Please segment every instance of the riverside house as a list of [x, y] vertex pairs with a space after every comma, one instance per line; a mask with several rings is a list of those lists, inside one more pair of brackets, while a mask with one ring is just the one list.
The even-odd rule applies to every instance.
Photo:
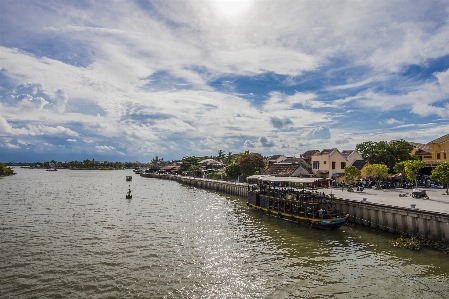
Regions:
[[432, 141], [426, 144], [412, 143], [415, 148], [412, 153], [412, 154], [417, 156], [426, 163], [426, 167], [435, 167], [442, 162], [446, 162], [449, 161], [449, 133]]
[[332, 148], [330, 149], [325, 149], [320, 152], [315, 153], [311, 158], [312, 170], [313, 174], [318, 177], [333, 179], [336, 179], [344, 175], [344, 167], [352, 165], [355, 161], [364, 160], [356, 150], [344, 150], [340, 152], [337, 148]]

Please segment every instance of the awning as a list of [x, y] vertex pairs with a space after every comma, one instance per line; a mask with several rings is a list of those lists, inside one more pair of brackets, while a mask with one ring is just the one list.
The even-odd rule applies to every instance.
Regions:
[[278, 177], [266, 175], [252, 175], [254, 176], [250, 176], [246, 179], [251, 180], [251, 179], [256, 180], [268, 182], [280, 182], [299, 183], [315, 183], [313, 182], [324, 180], [321, 178], [308, 178], [288, 177]]

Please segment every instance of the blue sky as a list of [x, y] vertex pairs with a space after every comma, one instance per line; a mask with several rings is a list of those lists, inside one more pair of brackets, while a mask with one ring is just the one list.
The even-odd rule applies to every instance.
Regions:
[[328, 148], [353, 149], [360, 142], [401, 139], [425, 143], [449, 133], [449, 1], [270, 1], [266, 0], [122, 1], [94, 1], [22, 0], [0, 2], [0, 161], [66, 161], [86, 159], [147, 162], [156, 156], [170, 160], [189, 155], [217, 155], [218, 151], [237, 153], [247, 150], [265, 155], [280, 154], [296, 157], [307, 150]]

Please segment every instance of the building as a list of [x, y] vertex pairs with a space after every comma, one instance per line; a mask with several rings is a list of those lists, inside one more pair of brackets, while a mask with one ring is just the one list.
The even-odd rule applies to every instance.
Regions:
[[266, 164], [269, 166], [273, 164], [282, 162], [283, 161], [288, 158], [284, 155], [275, 155], [268, 157], [266, 161]]
[[423, 161], [426, 163], [426, 167], [435, 167], [442, 162], [446, 162], [449, 161], [449, 133], [432, 141], [426, 144], [415, 143], [411, 142], [414, 147], [412, 154], [419, 157]]
[[357, 151], [353, 150], [344, 150], [340, 152], [336, 147], [331, 149], [325, 149], [320, 152], [315, 153], [311, 158], [312, 171], [315, 176], [324, 178], [335, 179], [344, 175], [344, 167], [352, 165], [353, 161], [364, 160]]
[[280, 162], [271, 164], [263, 173], [263, 175], [268, 175], [280, 177], [308, 177], [312, 176], [311, 166], [301, 158], [291, 157], [287, 157]]

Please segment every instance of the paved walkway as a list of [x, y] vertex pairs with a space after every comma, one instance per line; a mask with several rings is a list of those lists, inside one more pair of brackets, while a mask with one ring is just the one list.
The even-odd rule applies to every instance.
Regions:
[[[324, 191], [327, 194], [335, 194], [335, 197], [345, 199], [358, 200], [362, 201], [365, 197], [367, 202], [410, 208], [412, 204], [415, 204], [417, 209], [434, 212], [444, 213], [449, 214], [449, 195], [445, 195], [446, 189], [420, 188], [425, 190], [430, 199], [415, 198], [411, 197], [412, 189], [401, 189], [403, 188], [379, 190], [366, 189], [362, 192], [347, 192], [345, 188], [344, 192], [339, 188], [330, 188], [328, 189], [319, 189], [319, 193]], [[403, 194], [407, 192], [407, 197], [400, 197], [399, 194]]]

